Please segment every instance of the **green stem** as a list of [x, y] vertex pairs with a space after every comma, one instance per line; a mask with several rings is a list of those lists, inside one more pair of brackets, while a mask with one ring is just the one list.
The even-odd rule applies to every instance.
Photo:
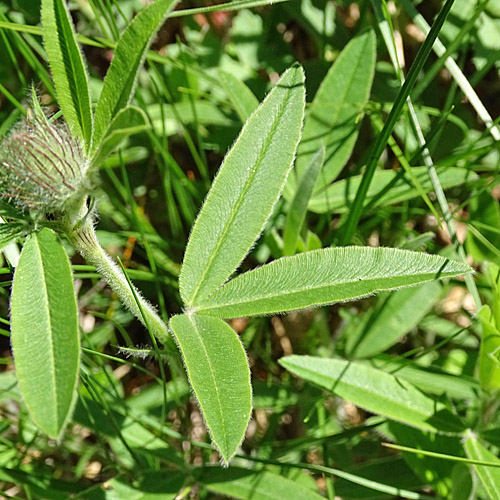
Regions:
[[68, 232], [68, 236], [78, 252], [90, 263], [95, 266], [97, 270], [103, 277], [112, 289], [118, 296], [126, 307], [133, 313], [154, 336], [163, 343], [170, 343], [170, 337], [167, 326], [150, 303], [144, 299], [138, 290], [129, 281], [122, 270], [106, 252], [101, 246], [98, 240], [92, 225], [89, 221], [80, 226], [80, 227]]

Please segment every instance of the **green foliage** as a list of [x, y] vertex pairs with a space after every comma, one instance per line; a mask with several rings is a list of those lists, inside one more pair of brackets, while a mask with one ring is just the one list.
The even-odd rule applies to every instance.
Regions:
[[[249, 500], [361, 498], [494, 498], [498, 497], [500, 301], [498, 295], [499, 257], [498, 125], [486, 109], [496, 98], [499, 12], [492, 0], [419, 3], [403, 0], [392, 10], [383, 2], [338, 2], [246, 0], [187, 9], [172, 0], [0, 2], [0, 251], [0, 347], [0, 489], [7, 498], [48, 499], [196, 498], [208, 500], [227, 496]], [[30, 110], [24, 105], [26, 89], [31, 87]]]
[[325, 158], [325, 147], [321, 146], [319, 150], [312, 157], [302, 176], [294, 196], [291, 202], [286, 221], [283, 237], [283, 254], [286, 256], [294, 255], [296, 249], [299, 236], [301, 230], [306, 216], [308, 204], [321, 168], [322, 168]]
[[257, 107], [259, 103], [257, 99], [248, 87], [239, 79], [229, 72], [219, 69], [217, 74], [223, 87], [243, 124], [250, 116]]
[[[433, 452], [439, 452], [445, 449], [448, 454], [460, 457], [464, 455], [460, 437], [443, 435], [431, 432], [427, 432], [394, 422], [390, 422], [389, 427], [390, 431], [400, 445], [412, 447], [417, 450], [423, 450]], [[454, 462], [415, 453], [403, 453], [404, 459], [411, 467], [414, 472], [425, 484], [429, 484], [442, 496], [446, 498], [450, 497], [453, 486], [453, 472], [456, 465]]]
[[467, 273], [469, 269], [467, 265], [436, 256], [396, 249], [361, 247], [340, 247], [312, 251], [289, 257], [285, 257], [239, 276], [224, 285], [196, 306], [197, 312], [226, 318], [276, 313], [318, 305], [345, 301], [367, 296], [376, 292], [394, 289], [426, 282], [435, 279]]
[[70, 265], [64, 249], [55, 233], [46, 228], [40, 232], [31, 235], [24, 246], [14, 277], [11, 302], [11, 341], [15, 358], [17, 379], [25, 403], [33, 420], [43, 432], [54, 438], [59, 438], [68, 422], [75, 399], [75, 390], [78, 378], [80, 355], [80, 344], [76, 301]]
[[301, 179], [306, 173], [306, 169], [315, 154], [323, 145], [326, 149], [324, 166], [315, 186], [316, 190], [325, 187], [336, 178], [351, 155], [369, 96], [374, 73], [376, 40], [374, 31], [368, 30], [350, 41], [333, 64], [317, 92], [308, 113], [299, 149], [294, 174], [290, 179], [292, 186], [295, 178]]
[[84, 62], [76, 40], [76, 35], [64, 0], [43, 0], [42, 5], [42, 14], [43, 38], [56, 89], [58, 100], [66, 120], [72, 132], [78, 137], [84, 141], [87, 150], [90, 149], [92, 138], [92, 130], [93, 126], [88, 83], [88, 78]]
[[170, 321], [170, 326], [183, 357], [188, 377], [202, 412], [213, 441], [220, 453], [224, 463], [228, 463], [241, 443], [250, 417], [252, 405], [252, 396], [249, 370], [245, 352], [237, 335], [226, 323], [219, 319], [196, 315], [182, 315], [173, 317]]
[[474, 465], [480, 480], [487, 493], [490, 498], [496, 498], [500, 493], [500, 462], [499, 458], [485, 448], [471, 431], [468, 431], [467, 440], [465, 441], [464, 448], [467, 455], [470, 459], [482, 462], [487, 462], [495, 465], [495, 467], [480, 465]]
[[444, 405], [426, 396], [410, 383], [382, 371], [357, 362], [337, 359], [327, 359], [308, 356], [295, 356], [282, 357], [280, 364], [299, 377], [320, 386], [353, 403], [372, 412], [384, 415], [391, 419], [425, 430], [436, 432], [459, 432], [465, 429], [463, 425]]
[[500, 332], [493, 317], [491, 310], [486, 304], [478, 313], [478, 318], [480, 319], [482, 328], [482, 335], [480, 353], [479, 376], [482, 387], [488, 391], [495, 390], [500, 388]]
[[10, 223], [0, 224], [0, 249], [2, 249], [9, 244], [15, 240], [24, 233], [26, 229], [26, 225], [22, 223], [16, 222], [8, 222]]
[[147, 124], [147, 118], [144, 112], [140, 108], [129, 105], [119, 111], [113, 119], [107, 131], [107, 135], [100, 145], [93, 158], [93, 164], [97, 166], [125, 139], [134, 134], [136, 134], [149, 128]]
[[[393, 170], [380, 170], [375, 173], [366, 195], [365, 204], [372, 209], [412, 199], [419, 196], [417, 189], [402, 171], [398, 172]], [[312, 199], [309, 204], [309, 210], [319, 213], [342, 213], [349, 212], [362, 180], [362, 176], [352, 176], [348, 179], [335, 182]], [[439, 170], [439, 178], [442, 188], [449, 188], [461, 185], [477, 178], [474, 173], [466, 169], [454, 167]], [[422, 187], [427, 191], [432, 190], [432, 184], [426, 167], [413, 167], [412, 171]]]
[[293, 161], [301, 130], [305, 102], [304, 75], [302, 67], [296, 66], [286, 71], [261, 105], [246, 123], [233, 147], [227, 155], [216, 178], [193, 228], [185, 254], [180, 277], [180, 291], [186, 306], [195, 306], [226, 281], [238, 266], [261, 232], [280, 194]]
[[232, 467], [227, 471], [219, 469], [208, 468], [200, 479], [202, 484], [206, 486], [208, 490], [236, 499], [247, 500], [273, 500], [279, 498], [300, 498], [304, 500], [319, 500], [323, 497], [304, 485], [275, 473], [263, 470], [252, 470], [236, 467]]
[[442, 288], [439, 283], [432, 282], [422, 286], [398, 291], [386, 297], [381, 298], [378, 307], [374, 307], [372, 311], [365, 316], [365, 320], [358, 327], [356, 331], [351, 331], [346, 341], [346, 350], [350, 356], [356, 358], [369, 357], [381, 353], [394, 344], [397, 340], [417, 326], [422, 319], [430, 310], [441, 294]]
[[94, 152], [104, 139], [116, 116], [122, 109], [130, 103], [136, 84], [140, 69], [150, 45], [152, 38], [176, 3], [176, 0], [158, 0], [140, 11], [130, 24], [122, 35], [116, 48], [112, 62], [104, 80], [104, 84], [97, 105], [95, 113], [95, 128], [93, 142]]

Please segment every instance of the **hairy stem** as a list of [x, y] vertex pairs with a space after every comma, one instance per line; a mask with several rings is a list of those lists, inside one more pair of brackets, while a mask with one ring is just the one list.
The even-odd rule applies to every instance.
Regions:
[[142, 297], [141, 293], [129, 282], [122, 270], [105, 251], [99, 243], [91, 222], [86, 222], [80, 227], [68, 232], [68, 236], [78, 252], [90, 263], [95, 266], [97, 270], [103, 277], [112, 289], [119, 297], [123, 303], [143, 324], [156, 338], [165, 344], [170, 341], [170, 338], [166, 324], [159, 316], [154, 307]]

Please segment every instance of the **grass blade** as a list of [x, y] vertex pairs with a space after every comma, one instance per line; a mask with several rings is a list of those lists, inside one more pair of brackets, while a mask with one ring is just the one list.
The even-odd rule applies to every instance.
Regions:
[[345, 245], [350, 242], [362, 213], [363, 205], [379, 159], [386, 145], [399, 116], [427, 58], [450, 9], [452, 7], [454, 0], [447, 0], [435, 21], [424, 43], [421, 47], [408, 73], [407, 77], [396, 98], [393, 106], [381, 133], [380, 134], [371, 151], [363, 178], [358, 190], [351, 210], [348, 218], [343, 228], [343, 232], [341, 242]]
[[310, 198], [320, 170], [323, 165], [325, 157], [325, 147], [323, 144], [312, 158], [309, 165], [306, 168], [302, 176], [290, 206], [287, 217], [283, 237], [284, 242], [283, 255], [288, 256], [294, 254], [297, 246], [297, 242], [305, 219]]
[[[418, 197], [419, 191], [403, 171], [385, 170], [377, 170], [366, 194], [365, 201], [365, 207], [375, 208], [392, 204]], [[359, 176], [355, 176], [332, 183], [326, 190], [313, 197], [309, 204], [309, 210], [319, 213], [344, 213], [351, 210], [358, 190], [363, 178], [360, 174]], [[463, 168], [454, 167], [440, 169], [439, 173], [441, 185], [445, 189], [464, 184], [478, 178], [474, 172]], [[412, 172], [423, 188], [428, 191], [432, 191], [433, 185], [428, 173], [427, 167], [412, 167]]]
[[118, 112], [111, 123], [108, 129], [107, 134], [94, 154], [92, 161], [95, 166], [99, 165], [100, 160], [105, 158], [111, 151], [119, 145], [121, 141], [135, 134], [148, 129], [147, 118], [144, 112], [141, 108], [129, 105]]
[[233, 467], [227, 470], [211, 467], [205, 470], [201, 478], [201, 482], [212, 492], [232, 498], [244, 500], [274, 500], [278, 498], [299, 498], [302, 500], [321, 500], [325, 498], [314, 491], [296, 481], [272, 472], [263, 470], [249, 470], [245, 468]]
[[351, 155], [369, 96], [375, 68], [376, 37], [372, 29], [359, 35], [347, 44], [328, 72], [315, 96], [305, 120], [303, 135], [298, 149], [295, 169], [289, 180], [285, 194], [294, 192], [296, 187], [312, 158], [321, 146], [326, 146], [325, 162], [321, 174], [316, 183], [316, 190], [326, 186], [336, 178]]
[[247, 120], [254, 110], [258, 107], [259, 103], [257, 99], [250, 89], [239, 79], [231, 73], [218, 68], [217, 73], [220, 81], [238, 115], [243, 123]]
[[437, 301], [442, 292], [442, 288], [439, 282], [431, 282], [421, 286], [396, 291], [384, 299], [374, 308], [373, 312], [367, 314], [366, 319], [361, 326], [360, 331], [352, 332], [346, 340], [346, 350], [351, 358], [369, 358], [384, 351], [395, 343], [404, 335], [412, 330], [429, 311]]
[[8, 245], [16, 239], [21, 236], [26, 229], [26, 225], [22, 223], [12, 222], [4, 223], [0, 221], [0, 250], [4, 249]]
[[489, 498], [500, 498], [500, 468], [500, 459], [484, 447], [470, 429], [467, 433], [467, 439], [464, 445], [465, 450], [468, 457], [473, 460], [492, 463], [495, 467], [474, 464], [474, 467], [482, 483], [488, 494]]

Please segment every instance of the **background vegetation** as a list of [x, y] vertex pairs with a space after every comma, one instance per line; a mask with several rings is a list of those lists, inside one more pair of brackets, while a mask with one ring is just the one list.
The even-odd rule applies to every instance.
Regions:
[[[247, 9], [235, 2], [231, 11], [182, 13], [181, 9], [204, 7], [183, 2], [155, 36], [133, 100], [147, 116], [146, 125], [131, 129], [128, 140], [104, 159], [98, 174], [99, 239], [109, 252], [119, 258], [164, 319], [183, 310], [176, 281], [191, 226], [223, 158], [248, 115], [286, 69], [298, 60], [306, 71], [307, 101], [320, 107], [338, 97], [338, 110], [353, 118], [331, 132], [338, 134], [337, 162], [321, 175], [295, 250], [284, 233], [293, 203], [286, 190], [263, 234], [242, 266], [243, 271], [298, 250], [354, 243], [425, 251], [466, 260], [477, 269], [474, 279], [429, 284], [352, 302], [277, 316], [230, 320], [247, 349], [253, 380], [253, 417], [241, 450], [228, 469], [220, 468], [176, 350], [160, 353], [146, 329], [125, 310], [92, 266], [71, 255], [80, 312], [83, 351], [78, 400], [72, 420], [60, 442], [45, 437], [32, 423], [17, 391], [9, 341], [9, 302], [12, 268], [5, 258], [1, 269], [0, 478], [4, 498], [53, 499], [102, 499], [235, 498], [259, 500], [283, 498], [500, 498], [499, 446], [500, 415], [498, 411], [500, 323], [497, 283], [500, 235], [498, 129], [490, 116], [498, 116], [500, 25], [499, 1], [456, 0], [439, 34], [442, 45], [416, 68], [418, 51], [443, 2], [328, 1], [292, 0]], [[57, 112], [54, 89], [40, 35], [39, 1], [0, 1], [0, 137], [26, 112], [31, 84], [35, 85], [42, 103]], [[89, 68], [92, 99], [96, 103], [118, 36], [144, 4], [139, 0], [77, 0], [69, 4]], [[417, 414], [403, 408], [401, 415], [387, 402], [395, 393], [394, 381], [412, 384], [470, 431], [438, 433], [403, 424], [417, 422]], [[358, 362], [354, 380], [366, 380], [366, 394], [338, 383], [331, 366], [326, 369], [333, 379], [323, 381], [278, 360], [293, 353]], [[376, 146], [386, 146], [367, 192], [357, 191]], [[334, 61], [344, 66], [323, 102], [318, 91]], [[372, 29], [376, 39], [376, 65], [372, 67], [367, 49], [352, 50]], [[397, 93], [412, 66], [416, 80], [409, 104]], [[399, 105], [394, 130], [383, 142], [383, 125]], [[382, 443], [394, 443], [410, 450], [392, 450]], [[416, 448], [441, 455], [414, 454]]]

